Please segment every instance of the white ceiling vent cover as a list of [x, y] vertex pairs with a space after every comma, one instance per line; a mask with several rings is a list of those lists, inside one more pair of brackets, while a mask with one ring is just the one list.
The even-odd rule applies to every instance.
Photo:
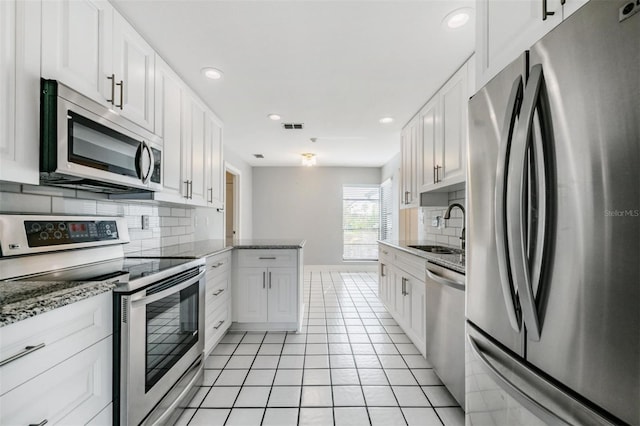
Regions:
[[284, 130], [302, 130], [304, 127], [304, 123], [283, 123], [282, 125]]

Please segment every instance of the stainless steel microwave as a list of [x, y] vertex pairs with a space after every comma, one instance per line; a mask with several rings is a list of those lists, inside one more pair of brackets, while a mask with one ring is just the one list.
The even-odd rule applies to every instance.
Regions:
[[41, 79], [40, 162], [40, 184], [59, 186], [109, 194], [145, 193], [162, 190], [162, 139], [145, 129], [122, 117], [116, 112], [78, 93], [57, 81]]

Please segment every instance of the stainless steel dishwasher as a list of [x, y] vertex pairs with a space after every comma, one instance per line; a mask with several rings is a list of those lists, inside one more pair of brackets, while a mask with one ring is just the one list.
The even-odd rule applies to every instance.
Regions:
[[426, 277], [426, 356], [438, 376], [463, 409], [465, 408], [465, 370], [464, 356], [465, 295], [465, 276], [461, 274], [427, 261]]

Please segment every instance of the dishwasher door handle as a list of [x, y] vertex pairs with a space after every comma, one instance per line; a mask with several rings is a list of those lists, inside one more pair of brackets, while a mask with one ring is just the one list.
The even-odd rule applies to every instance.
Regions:
[[451, 287], [455, 289], [464, 291], [465, 287], [464, 283], [458, 282], [441, 276], [434, 271], [430, 270], [427, 266], [426, 271], [427, 276], [433, 281], [443, 285]]

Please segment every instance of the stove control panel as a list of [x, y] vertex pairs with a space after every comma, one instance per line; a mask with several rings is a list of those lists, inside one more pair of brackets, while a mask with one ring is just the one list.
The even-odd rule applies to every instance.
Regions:
[[92, 221], [88, 220], [76, 221], [32, 221], [26, 220], [24, 224], [29, 247], [41, 247], [64, 244], [81, 243], [114, 240], [118, 240], [118, 230], [116, 221]]

